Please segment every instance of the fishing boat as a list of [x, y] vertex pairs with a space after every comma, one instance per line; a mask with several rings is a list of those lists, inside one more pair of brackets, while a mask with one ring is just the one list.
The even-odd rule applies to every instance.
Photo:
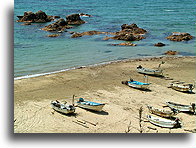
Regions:
[[159, 126], [165, 128], [176, 128], [181, 126], [181, 123], [179, 119], [177, 117], [175, 120], [165, 119], [167, 118], [156, 117], [151, 115], [147, 115], [147, 118], [149, 122], [157, 126]]
[[125, 84], [131, 87], [139, 89], [144, 89], [142, 90], [148, 89], [148, 88], [151, 83], [145, 83], [137, 81], [135, 81], [132, 79], [129, 80], [131, 81], [122, 81], [122, 84]]
[[193, 90], [195, 86], [192, 84], [187, 84], [183, 82], [175, 81], [174, 81], [170, 83], [170, 87], [175, 90], [183, 92], [192, 92], [192, 90]]
[[195, 114], [196, 113], [195, 110], [195, 103], [191, 103], [190, 105], [184, 105], [176, 103], [170, 102], [166, 102], [167, 105], [172, 109], [173, 109], [183, 112], [193, 112]]
[[51, 101], [51, 106], [55, 111], [65, 114], [70, 114], [75, 112], [75, 107], [72, 105], [61, 104], [58, 100], [54, 101]]
[[86, 101], [82, 98], [79, 98], [78, 102], [77, 100], [77, 106], [82, 108], [96, 111], [102, 111], [102, 107], [103, 108], [105, 104], [104, 103], [100, 103], [88, 101]]
[[177, 115], [178, 112], [176, 111], [178, 110], [172, 109], [174, 111], [168, 111], [160, 109], [155, 108], [149, 105], [147, 105], [148, 108], [150, 113], [163, 117], [169, 118], [170, 117]]
[[158, 76], [162, 76], [163, 75], [163, 71], [160, 69], [153, 69], [143, 68], [140, 64], [137, 68], [137, 72], [142, 74], [151, 75]]

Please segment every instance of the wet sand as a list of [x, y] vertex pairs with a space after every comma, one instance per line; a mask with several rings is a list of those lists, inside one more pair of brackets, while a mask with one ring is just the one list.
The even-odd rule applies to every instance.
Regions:
[[[146, 121], [146, 115], [149, 114], [146, 104], [162, 109], [166, 101], [170, 101], [187, 105], [195, 101], [195, 94], [184, 93], [176, 91], [168, 87], [170, 82], [174, 80], [184, 81], [188, 83], [194, 83], [196, 74], [195, 67], [195, 57], [158, 57], [156, 58], [152, 58], [128, 60], [102, 65], [87, 67], [44, 76], [18, 80], [14, 80], [14, 132], [17, 133], [127, 133], [139, 133], [139, 108], [143, 107], [142, 117], [143, 121]], [[106, 103], [102, 112], [94, 112], [82, 109], [77, 107], [74, 115], [67, 116], [54, 111], [50, 106], [50, 101], [52, 100], [67, 101], [69, 105], [72, 101], [72, 96], [74, 93], [77, 97], [75, 98], [83, 97], [87, 100], [103, 103]], [[121, 84], [121, 81], [125, 81], [130, 79], [130, 77], [137, 81], [144, 81], [144, 75], [137, 73], [136, 68], [139, 65], [149, 68], [156, 68], [161, 61], [166, 62], [161, 66], [164, 71], [164, 76], [171, 78], [170, 80], [164, 78], [148, 76], [148, 81], [153, 84], [149, 86], [150, 91], [143, 91], [131, 88], [125, 85]], [[180, 113], [176, 116], [179, 117], [182, 123], [182, 128], [170, 129], [158, 127], [148, 122], [142, 122], [142, 133], [188, 133], [195, 129], [195, 115], [184, 113]], [[92, 124], [84, 121], [90, 121]], [[166, 106], [164, 109], [169, 110]]]

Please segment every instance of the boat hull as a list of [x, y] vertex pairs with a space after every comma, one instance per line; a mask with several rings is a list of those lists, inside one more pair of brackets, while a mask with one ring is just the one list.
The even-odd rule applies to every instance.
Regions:
[[162, 75], [162, 70], [146, 69], [147, 68], [137, 68], [137, 72], [143, 74], [149, 75], [160, 76]]
[[160, 118], [149, 115], [147, 115], [147, 118], [149, 122], [157, 126], [159, 126], [165, 128], [172, 128], [179, 127], [180, 126], [180, 122], [175, 121], [163, 118]]
[[89, 105], [85, 104], [77, 103], [77, 106], [82, 108], [96, 111], [102, 111], [103, 108], [105, 104], [97, 105]]
[[148, 107], [150, 113], [163, 117], [169, 118], [174, 116], [178, 113], [175, 113], [171, 111], [167, 111], [159, 109], [153, 107], [148, 105], [147, 107]]
[[183, 112], [195, 112], [195, 111], [191, 105], [184, 105], [178, 104], [171, 102], [166, 102], [166, 103], [170, 108]]
[[61, 104], [59, 104], [59, 106], [54, 105], [54, 102], [51, 102], [51, 106], [55, 111], [65, 114], [70, 114], [75, 112], [75, 107], [72, 106], [72, 108], [69, 108], [69, 106]]
[[193, 89], [190, 88], [189, 85], [184, 86], [182, 85], [175, 84], [171, 84], [171, 88], [178, 91], [185, 92], [192, 92]]
[[133, 83], [137, 81], [130, 82], [132, 81], [128, 81], [127, 85], [134, 88], [141, 89], [148, 89], [148, 88], [150, 84], [151, 83], [140, 83], [142, 84], [135, 83]]

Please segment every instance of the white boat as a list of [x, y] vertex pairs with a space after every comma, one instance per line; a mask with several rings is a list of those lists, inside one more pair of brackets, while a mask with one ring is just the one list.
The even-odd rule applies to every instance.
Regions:
[[82, 108], [96, 111], [102, 111], [102, 107], [103, 108], [105, 104], [101, 103], [99, 103], [88, 101], [84, 101], [84, 99], [83, 98], [79, 98], [79, 100], [77, 102], [77, 106]]
[[191, 103], [191, 105], [184, 105], [176, 103], [170, 102], [166, 102], [167, 105], [172, 109], [173, 109], [183, 112], [191, 112], [196, 113], [195, 110], [195, 103]]
[[163, 71], [160, 69], [153, 69], [143, 68], [140, 64], [137, 68], [137, 72], [142, 74], [151, 75], [158, 76], [162, 76], [163, 75]]
[[75, 112], [75, 107], [72, 105], [61, 104], [60, 102], [56, 100], [57, 101], [51, 101], [51, 106], [55, 111], [65, 114], [70, 114]]
[[155, 108], [149, 105], [147, 105], [148, 108], [150, 113], [163, 117], [168, 117], [166, 118], [172, 117], [176, 115], [177, 115], [178, 111], [177, 113], [177, 110], [173, 109], [173, 111], [169, 111]]
[[173, 81], [175, 82], [171, 82], [170, 85], [170, 87], [175, 90], [183, 92], [192, 92], [192, 90], [193, 90], [195, 86], [192, 84], [187, 84], [183, 82]]
[[156, 117], [151, 115], [147, 115], [147, 118], [149, 122], [155, 125], [166, 128], [176, 128], [181, 126], [181, 123], [177, 117], [175, 120], [172, 120], [164, 118]]

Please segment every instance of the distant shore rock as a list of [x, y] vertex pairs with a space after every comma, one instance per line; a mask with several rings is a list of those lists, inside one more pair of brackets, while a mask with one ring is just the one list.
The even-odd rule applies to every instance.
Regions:
[[128, 42], [125, 43], [113, 44], [110, 45], [117, 46], [136, 46], [138, 45]]
[[90, 31], [79, 33], [75, 33], [70, 37], [72, 38], [83, 37], [81, 36], [88, 35], [95, 35], [102, 34], [106, 34], [109, 32], [103, 32], [92, 30], [94, 31]]
[[80, 25], [85, 23], [86, 22], [81, 19], [79, 14], [70, 14], [72, 15], [67, 15], [66, 18], [67, 23], [70, 25]]
[[165, 46], [165, 44], [160, 42], [157, 43], [153, 45], [159, 47]]
[[37, 13], [30, 12], [32, 11], [26, 12], [25, 11], [23, 16], [16, 16], [20, 19], [16, 21], [18, 22], [22, 22], [37, 23], [44, 23], [49, 22], [54, 20], [53, 16], [46, 15], [46, 13], [40, 10], [41, 11], [35, 12]]
[[42, 30], [49, 31], [55, 31], [62, 32], [66, 30], [67, 29], [73, 28], [72, 27], [68, 25], [67, 21], [65, 21], [65, 20], [61, 18], [62, 19], [57, 20], [55, 23], [49, 24], [49, 25], [44, 27], [43, 29], [42, 27]]
[[163, 54], [168, 55], [175, 55], [179, 53], [176, 51], [168, 50], [170, 51], [167, 51]]
[[165, 38], [172, 41], [187, 41], [193, 39], [193, 35], [192, 37], [189, 33], [174, 32], [173, 31], [172, 35], [171, 35]]

